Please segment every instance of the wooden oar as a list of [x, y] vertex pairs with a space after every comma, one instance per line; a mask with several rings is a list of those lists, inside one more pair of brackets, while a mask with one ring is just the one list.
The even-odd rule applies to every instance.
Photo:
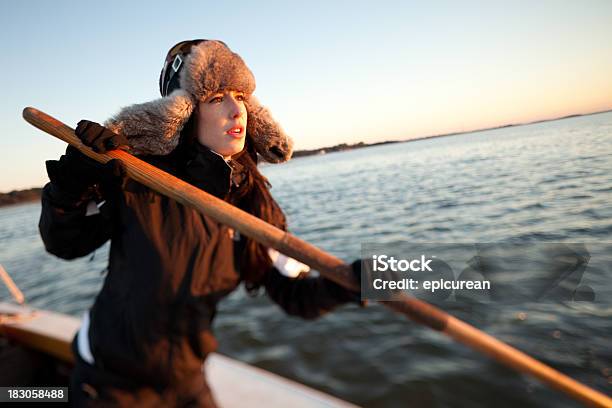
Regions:
[[[129, 177], [179, 202], [192, 207], [212, 218], [235, 229], [262, 244], [275, 249], [308, 265], [325, 277], [349, 289], [358, 290], [359, 286], [354, 280], [349, 266], [338, 258], [227, 203], [121, 150], [112, 150], [105, 154], [95, 153], [81, 142], [70, 127], [50, 116], [29, 106], [23, 110], [23, 118], [36, 127], [72, 145], [88, 156], [102, 163], [115, 159], [121, 159], [125, 166]], [[612, 407], [612, 400], [605, 395], [559, 372], [535, 359], [464, 322], [421, 300], [403, 294], [396, 297], [395, 301], [379, 302], [396, 311], [406, 315], [413, 320], [443, 333], [456, 340], [490, 356], [502, 363], [516, 370], [533, 376], [578, 400], [593, 406]]]
[[25, 298], [23, 294], [11, 278], [9, 274], [5, 270], [1, 264], [0, 266], [0, 279], [2, 279], [14, 298], [18, 304], [24, 304]]

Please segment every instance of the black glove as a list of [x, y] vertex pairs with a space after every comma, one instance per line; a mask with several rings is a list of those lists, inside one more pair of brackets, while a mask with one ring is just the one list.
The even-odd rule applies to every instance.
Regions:
[[124, 165], [120, 160], [116, 159], [111, 160], [104, 165], [86, 156], [72, 146], [69, 145], [66, 150], [66, 154], [61, 156], [59, 160], [46, 161], [47, 172], [53, 186], [63, 192], [78, 198], [90, 188], [98, 184], [103, 190], [107, 190], [118, 187], [122, 183], [126, 173]]
[[80, 120], [74, 132], [84, 144], [90, 147], [97, 153], [104, 153], [111, 150], [120, 148], [124, 150], [129, 150], [129, 142], [125, 136], [117, 134], [97, 123], [86, 120]]
[[351, 268], [353, 277], [355, 281], [360, 288], [361, 285], [361, 279], [362, 261], [361, 259], [357, 259], [351, 263]]
[[[361, 278], [362, 265], [362, 261], [361, 259], [357, 259], [351, 263], [351, 267], [352, 275], [359, 288], [361, 289]], [[367, 300], [361, 300], [361, 290], [358, 294], [359, 298], [358, 301], [361, 306], [364, 307], [368, 304]]]

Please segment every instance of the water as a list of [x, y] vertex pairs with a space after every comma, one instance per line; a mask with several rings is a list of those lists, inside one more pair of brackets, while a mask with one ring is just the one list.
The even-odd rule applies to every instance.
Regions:
[[[417, 242], [485, 242], [508, 241], [610, 243], [612, 225], [612, 112], [532, 125], [301, 158], [280, 166], [267, 166], [262, 169], [273, 184], [273, 193], [287, 214], [293, 233], [348, 261], [359, 256], [361, 242], [391, 243], [402, 239]], [[529, 378], [520, 375], [432, 331], [412, 323], [378, 305], [344, 307], [312, 323], [289, 317], [263, 296], [252, 299], [239, 290], [223, 301], [215, 325], [220, 352], [365, 406], [396, 407], [410, 405], [427, 407], [500, 406], [579, 406], [575, 402]], [[610, 394], [612, 387], [612, 288], [609, 270], [596, 270], [585, 277], [596, 292], [595, 302], [530, 303], [511, 306], [491, 305], [469, 312], [453, 305], [445, 305], [451, 313], [593, 387]], [[0, 260], [32, 305], [78, 316], [90, 306], [101, 284], [108, 254], [108, 244], [96, 252], [95, 256], [67, 262], [46, 254], [37, 231], [40, 204], [0, 208]], [[7, 290], [0, 288], [0, 296], [7, 298]]]

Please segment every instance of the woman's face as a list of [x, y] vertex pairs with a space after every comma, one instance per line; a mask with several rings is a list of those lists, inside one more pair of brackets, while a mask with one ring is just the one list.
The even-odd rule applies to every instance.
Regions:
[[245, 143], [247, 120], [247, 114], [244, 102], [245, 96], [243, 92], [233, 91], [223, 91], [211, 95], [208, 99], [199, 102], [197, 113], [197, 140], [203, 145], [227, 158], [243, 150]]

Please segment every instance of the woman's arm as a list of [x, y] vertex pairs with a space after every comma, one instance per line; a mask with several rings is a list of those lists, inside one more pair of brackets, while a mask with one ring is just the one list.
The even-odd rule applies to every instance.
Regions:
[[[265, 277], [264, 284], [268, 296], [280, 306], [286, 313], [306, 319], [313, 319], [323, 315], [338, 306], [347, 303], [361, 304], [360, 293], [351, 291], [323, 277], [309, 277], [302, 274], [296, 273], [296, 268], [292, 268], [290, 264], [298, 262], [289, 258], [281, 258], [282, 256], [274, 259], [275, 267], [270, 270]], [[352, 271], [356, 272], [354, 264]]]
[[65, 155], [57, 161], [47, 161], [47, 171], [51, 182], [44, 187], [42, 195], [42, 209], [39, 224], [39, 230], [47, 251], [63, 259], [72, 259], [86, 255], [101, 246], [110, 238], [113, 225], [108, 201], [112, 201], [111, 186], [123, 179], [123, 168], [117, 160], [102, 165], [84, 156], [73, 148], [69, 147]]
[[[64, 259], [72, 259], [87, 255], [105, 243], [110, 238], [112, 225], [109, 213], [98, 208], [92, 196], [89, 200], [86, 195], [73, 201], [58, 190], [52, 183], [48, 183], [43, 189], [42, 198], [42, 209], [39, 224], [39, 230], [46, 249], [50, 253]], [[88, 215], [88, 207], [92, 213], [92, 208], [98, 209], [97, 214]]]

